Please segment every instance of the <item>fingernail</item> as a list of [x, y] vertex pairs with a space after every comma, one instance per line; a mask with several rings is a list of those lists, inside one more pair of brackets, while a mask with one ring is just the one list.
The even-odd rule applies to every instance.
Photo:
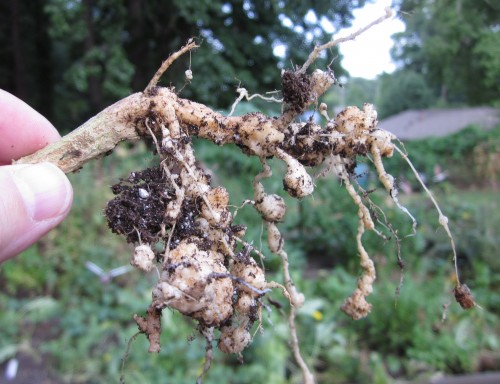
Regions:
[[71, 186], [65, 174], [57, 167], [49, 162], [24, 167], [15, 172], [14, 177], [15, 182], [22, 196], [29, 214], [34, 221], [41, 221], [57, 217], [67, 210], [72, 200], [72, 191]]

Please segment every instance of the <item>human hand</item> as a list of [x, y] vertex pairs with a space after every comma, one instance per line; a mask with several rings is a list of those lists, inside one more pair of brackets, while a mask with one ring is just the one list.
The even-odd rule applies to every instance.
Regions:
[[12, 257], [24, 250], [60, 223], [67, 215], [71, 207], [73, 196], [72, 188], [69, 181], [63, 172], [52, 163], [10, 165], [12, 161], [26, 155], [30, 154], [59, 139], [59, 134], [49, 121], [22, 101], [7, 92], [0, 90], [0, 262]]

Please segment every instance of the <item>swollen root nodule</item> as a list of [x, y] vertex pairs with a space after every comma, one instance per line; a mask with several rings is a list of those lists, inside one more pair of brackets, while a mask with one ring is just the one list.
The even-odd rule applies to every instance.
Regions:
[[[363, 235], [368, 230], [384, 236], [376, 227], [372, 214], [374, 205], [355, 181], [354, 172], [357, 160], [362, 156], [370, 159], [382, 185], [397, 205], [414, 220], [407, 210], [399, 203], [394, 178], [384, 170], [383, 159], [401, 151], [393, 143], [394, 135], [377, 128], [377, 113], [370, 103], [361, 108], [348, 107], [330, 119], [327, 106], [322, 102], [318, 114], [327, 120], [322, 123], [300, 121], [299, 116], [308, 108], [316, 106], [323, 93], [336, 83], [333, 71], [316, 70], [308, 74], [307, 69], [321, 51], [335, 45], [337, 40], [317, 47], [302, 68], [282, 72], [282, 100], [282, 114], [278, 117], [268, 117], [260, 113], [252, 113], [241, 116], [225, 116], [202, 104], [180, 98], [173, 88], [158, 87], [157, 83], [162, 74], [177, 57], [197, 47], [192, 40], [165, 61], [144, 92], [134, 94], [114, 104], [56, 143], [30, 156], [20, 159], [19, 163], [53, 162], [66, 172], [77, 170], [86, 162], [111, 150], [121, 141], [142, 138], [153, 141], [159, 158], [159, 166], [132, 173], [111, 188], [115, 196], [107, 205], [105, 212], [111, 230], [136, 246], [129, 262], [145, 273], [157, 269], [158, 279], [153, 287], [151, 304], [144, 315], [133, 316], [141, 332], [148, 336], [150, 352], [160, 352], [161, 316], [163, 310], [171, 308], [196, 321], [198, 331], [207, 339], [206, 360], [199, 382], [210, 366], [214, 341], [222, 352], [240, 354], [252, 341], [252, 327], [262, 319], [263, 297], [275, 288], [280, 288], [290, 304], [288, 319], [291, 349], [305, 384], [312, 384], [315, 380], [301, 354], [295, 321], [295, 311], [303, 305], [305, 298], [295, 285], [290, 273], [285, 240], [278, 227], [286, 218], [287, 207], [283, 196], [266, 192], [261, 181], [274, 175], [266, 160], [275, 157], [284, 163], [286, 171], [282, 178], [284, 192], [296, 199], [306, 198], [314, 192], [315, 186], [309, 167], [322, 167], [321, 176], [332, 174], [340, 180], [358, 208], [358, 230], [354, 244], [360, 259], [362, 273], [352, 295], [344, 303], [342, 310], [356, 320], [369, 314], [372, 306], [367, 300], [376, 278], [375, 266], [363, 244]], [[236, 144], [245, 155], [259, 157], [263, 168], [253, 180], [253, 200], [246, 200], [243, 205], [253, 206], [259, 214], [267, 231], [268, 250], [279, 257], [282, 263], [282, 283], [267, 280], [263, 265], [255, 260], [255, 255], [264, 260], [264, 253], [251, 245], [253, 239], [245, 240], [246, 226], [233, 224], [235, 213], [229, 209], [229, 192], [222, 186], [212, 186], [209, 175], [196, 159], [191, 140], [194, 136], [206, 139], [217, 145]], [[471, 307], [474, 302], [466, 286], [458, 284], [465, 289], [454, 291], [462, 306]], [[391, 16], [389, 11], [386, 16], [376, 20], [371, 26]], [[447, 233], [455, 247], [448, 226], [444, 223]], [[185, 75], [190, 80], [197, 74], [190, 72]], [[241, 97], [252, 98], [245, 89]], [[368, 27], [348, 37], [354, 38]]]

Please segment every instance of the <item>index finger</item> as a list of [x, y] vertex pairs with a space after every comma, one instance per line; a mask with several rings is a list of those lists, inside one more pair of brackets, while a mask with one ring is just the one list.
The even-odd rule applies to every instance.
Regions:
[[60, 139], [60, 135], [52, 124], [44, 117], [24, 102], [11, 94], [0, 89], [0, 165], [10, 164], [12, 161], [29, 154], [33, 153], [51, 143]]

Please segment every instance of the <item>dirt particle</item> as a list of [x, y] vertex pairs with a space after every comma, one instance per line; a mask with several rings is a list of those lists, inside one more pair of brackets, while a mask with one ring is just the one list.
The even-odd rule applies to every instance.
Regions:
[[474, 300], [473, 296], [470, 290], [466, 284], [460, 284], [455, 287], [454, 291], [454, 295], [456, 300], [460, 305], [463, 309], [469, 309], [475, 306], [476, 304]]
[[[121, 181], [111, 187], [113, 193], [118, 196], [108, 202], [105, 212], [110, 229], [115, 233], [124, 235], [129, 243], [136, 243], [140, 241], [149, 243], [157, 240], [158, 234], [164, 221], [166, 207], [169, 201], [173, 199], [175, 195], [173, 189], [168, 189], [163, 175], [161, 169], [157, 167], [138, 172], [132, 172], [128, 178], [120, 180]], [[140, 197], [145, 195], [143, 191], [147, 191], [148, 198]]]
[[285, 71], [282, 76], [282, 89], [284, 102], [288, 105], [289, 109], [298, 114], [303, 112], [311, 98], [312, 87], [310, 78], [307, 74], [299, 73], [292, 71]]

